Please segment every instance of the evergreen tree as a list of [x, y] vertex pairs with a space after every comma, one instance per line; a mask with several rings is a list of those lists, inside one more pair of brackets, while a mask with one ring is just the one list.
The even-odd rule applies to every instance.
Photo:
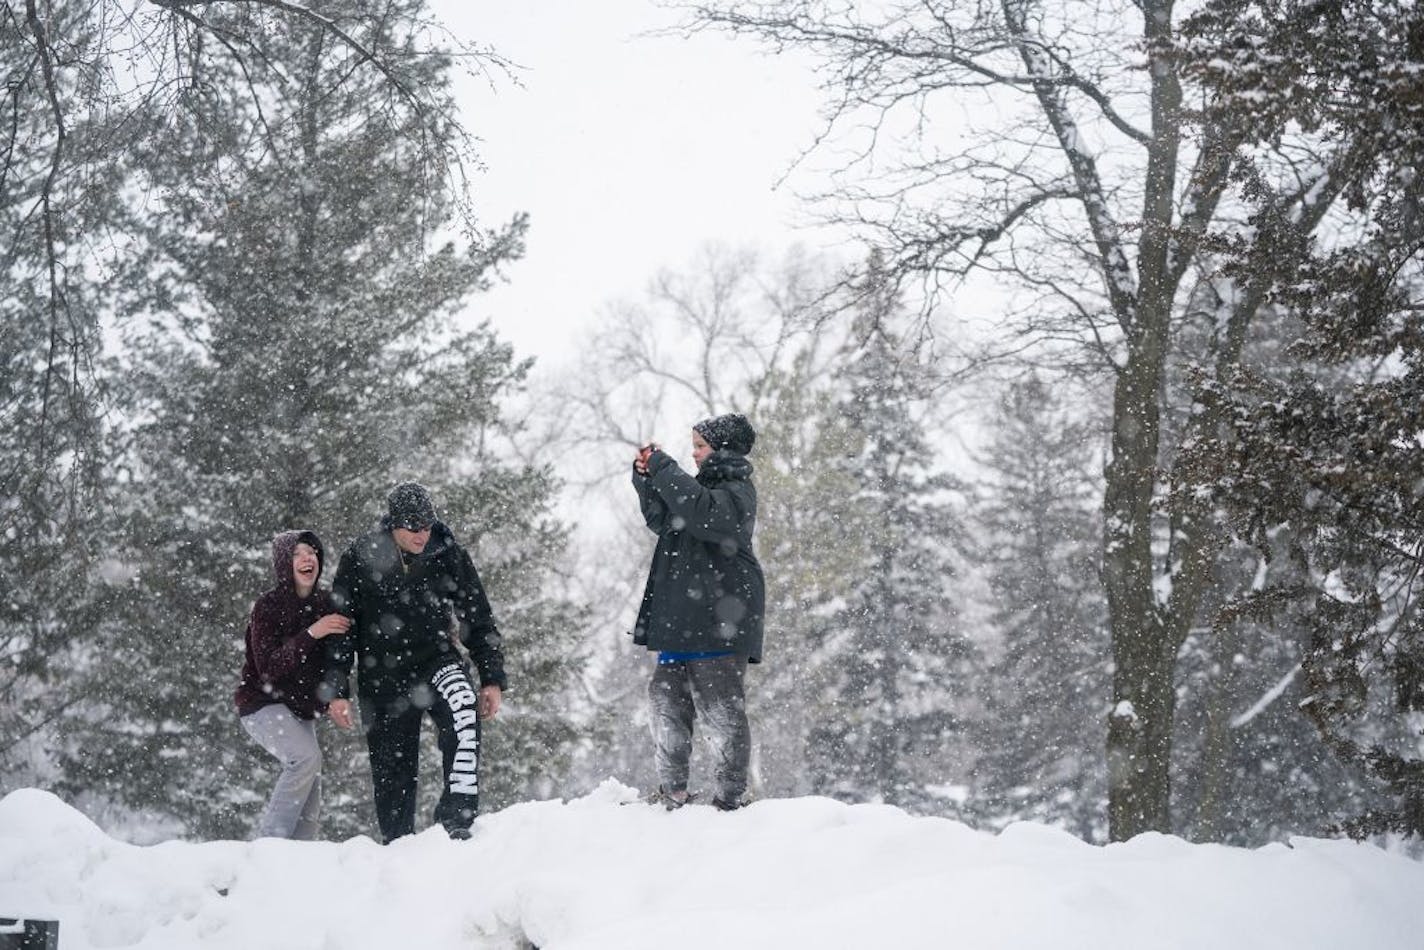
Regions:
[[1299, 709], [1310, 693], [1299, 665], [1310, 640], [1308, 617], [1276, 595], [1276, 591], [1299, 588], [1303, 577], [1287, 549], [1296, 541], [1288, 530], [1272, 539], [1270, 556], [1237, 544], [1232, 550], [1236, 558], [1221, 561], [1220, 602], [1212, 605], [1212, 624], [1193, 634], [1184, 646], [1179, 668], [1179, 713], [1174, 782], [1181, 805], [1177, 818], [1181, 835], [1197, 840], [1255, 846], [1301, 834], [1325, 833], [1333, 817], [1359, 811], [1376, 799], [1361, 781], [1333, 757]]
[[768, 581], [768, 617], [772, 618], [769, 661], [750, 681], [751, 703], [761, 724], [755, 731], [763, 794], [786, 796], [808, 795], [819, 788], [807, 766], [810, 737], [821, 713], [811, 684], [823, 683], [839, 660], [834, 652], [823, 649], [825, 633], [835, 613], [837, 599], [865, 563], [865, 540], [847, 528], [857, 483], [836, 452], [846, 444], [846, 421], [838, 412], [827, 367], [838, 367], [840, 354], [829, 343], [830, 332], [814, 334], [784, 371], [767, 380], [767, 410], [761, 422], [755, 456], [759, 500], [757, 547]]
[[810, 779], [818, 792], [849, 800], [878, 800], [926, 811], [944, 807], [932, 792], [950, 777], [952, 743], [959, 726], [952, 699], [962, 691], [962, 668], [970, 653], [968, 643], [953, 630], [954, 613], [949, 604], [952, 553], [963, 537], [951, 500], [959, 486], [935, 469], [936, 461], [919, 415], [926, 402], [919, 368], [893, 329], [904, 313], [893, 289], [873, 256], [860, 295], [854, 338], [845, 355], [843, 395], [836, 404], [838, 422], [822, 434], [838, 440], [833, 464], [850, 487], [839, 528], [859, 555], [817, 648], [820, 673], [810, 698], [816, 719], [810, 731]]
[[[1304, 623], [1306, 634], [1300, 706], [1332, 749], [1385, 797], [1345, 824], [1353, 833], [1424, 833], [1424, 768], [1414, 714], [1424, 707], [1424, 657], [1418, 611], [1420, 513], [1418, 408], [1424, 388], [1417, 302], [1424, 279], [1420, 264], [1424, 243], [1424, 123], [1420, 123], [1424, 17], [1417, 5], [1393, 0], [1352, 0], [1334, 4], [1207, 4], [1191, 21], [1185, 65], [1210, 92], [1204, 122], [1232, 113], [1255, 144], [1278, 141], [1284, 129], [1304, 128], [1331, 158], [1319, 180], [1343, 196], [1349, 223], [1331, 242], [1312, 242], [1286, 228], [1278, 246], [1257, 254], [1232, 242], [1219, 243], [1220, 273], [1264, 295], [1305, 328], [1290, 350], [1299, 368], [1285, 377], [1247, 367], [1232, 380], [1197, 384], [1198, 401], [1222, 423], [1186, 455], [1190, 477], [1180, 492], [1220, 507], [1237, 535], [1266, 558], [1287, 558], [1272, 583], [1242, 593], [1232, 608], [1264, 621]], [[1265, 228], [1288, 219], [1263, 189], [1251, 189], [1253, 221]], [[1243, 171], [1253, 185], [1269, 171], [1257, 159]]]
[[[81, 111], [87, 87], [75, 70], [39, 70], [36, 33], [15, 5], [0, 6], [0, 73], [4, 73], [5, 130], [0, 155], [0, 349], [0, 627], [0, 787], [41, 784], [50, 776], [54, 722], [83, 695], [69, 675], [89, 652], [84, 640], [102, 615], [101, 590], [93, 579], [99, 553], [93, 521], [105, 504], [104, 475], [112, 451], [104, 425], [105, 395], [97, 365], [106, 288], [95, 276], [113, 252], [89, 240], [93, 232], [113, 226], [123, 217], [116, 198], [127, 169], [121, 159], [90, 170], [83, 167], [112, 148], [109, 130], [92, 116], [69, 121], [62, 144], [46, 141], [58, 111]], [[45, 11], [52, 29], [45, 46], [69, 63], [86, 61], [93, 53], [98, 22], [90, 5], [56, 2]]]
[[1098, 570], [1097, 508], [1102, 485], [1092, 470], [1100, 455], [1097, 434], [1081, 417], [1075, 419], [1047, 382], [1033, 375], [1008, 387], [991, 422], [992, 436], [980, 463], [989, 473], [975, 508], [975, 541], [990, 593], [990, 625], [999, 640], [978, 688], [983, 703], [976, 726], [975, 813], [997, 827], [1018, 819], [1056, 824], [1087, 840], [1106, 838], [1106, 772], [1102, 754], [1111, 684], [1111, 648]]
[[[323, 3], [324, 15], [365, 28], [360, 39], [401, 71], [380, 76], [305, 16], [275, 17], [263, 60], [210, 63], [187, 89], [187, 111], [154, 130], [148, 163], [161, 204], [123, 286], [134, 321], [123, 360], [123, 401], [129, 420], [121, 538], [112, 554], [125, 578], [103, 638], [107, 657], [90, 706], [69, 732], [70, 781], [128, 805], [170, 817], [198, 836], [244, 834], [269, 788], [273, 770], [237, 725], [232, 700], [248, 606], [271, 583], [267, 540], [280, 529], [311, 526], [327, 541], [327, 581], [344, 544], [374, 524], [389, 485], [411, 477], [430, 485], [446, 522], [479, 559], [506, 638], [513, 694], [506, 716], [489, 728], [483, 800], [491, 807], [536, 790], [558, 767], [572, 734], [563, 692], [574, 660], [572, 608], [545, 589], [564, 532], [547, 514], [553, 487], [547, 470], [510, 465], [499, 459], [501, 407], [528, 369], [485, 328], [459, 332], [449, 318], [501, 263], [520, 253], [524, 223], [431, 248], [431, 238], [449, 223], [461, 195], [428, 176], [431, 150], [457, 150], [458, 133], [428, 118], [448, 111], [449, 55], [423, 45], [422, 2], [398, 0], [370, 19], [361, 3]], [[368, 775], [359, 737], [329, 732], [327, 830], [337, 836], [368, 829]], [[410, 108], [401, 90], [417, 90], [434, 109]]]
[[[1361, 782], [1343, 769], [1298, 710], [1307, 693], [1298, 668], [1309, 643], [1309, 623], [1299, 610], [1269, 610], [1273, 596], [1262, 593], [1298, 586], [1304, 578], [1288, 552], [1299, 540], [1290, 525], [1273, 530], [1266, 554], [1235, 536], [1226, 536], [1202, 602], [1203, 623], [1189, 631], [1179, 650], [1176, 677], [1178, 704], [1173, 743], [1174, 832], [1194, 840], [1256, 845], [1302, 833], [1318, 833], [1328, 825], [1330, 815], [1346, 812], [1367, 799]], [[1200, 366], [1214, 358], [1213, 341], [1224, 303], [1240, 294], [1240, 282], [1223, 273], [1207, 275], [1197, 284], [1190, 319], [1183, 322], [1167, 379], [1175, 391], [1167, 402], [1181, 408], [1163, 417], [1168, 444], [1189, 446], [1176, 470], [1191, 473], [1193, 381], [1202, 377]], [[1258, 375], [1284, 383], [1298, 364], [1285, 345], [1304, 331], [1298, 320], [1276, 306], [1260, 312], [1242, 346], [1242, 363]], [[1216, 524], [1225, 520], [1187, 480], [1172, 493], [1169, 504], [1209, 512]]]

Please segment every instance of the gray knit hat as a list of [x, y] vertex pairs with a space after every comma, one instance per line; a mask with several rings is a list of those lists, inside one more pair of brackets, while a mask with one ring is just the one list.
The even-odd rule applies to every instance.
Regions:
[[742, 414], [730, 413], [702, 420], [692, 427], [715, 450], [725, 449], [745, 455], [750, 452], [755, 441], [756, 434], [750, 422]]
[[381, 521], [385, 528], [402, 528], [408, 530], [420, 530], [431, 525], [438, 518], [429, 491], [418, 482], [405, 482], [395, 486], [387, 495], [388, 514]]

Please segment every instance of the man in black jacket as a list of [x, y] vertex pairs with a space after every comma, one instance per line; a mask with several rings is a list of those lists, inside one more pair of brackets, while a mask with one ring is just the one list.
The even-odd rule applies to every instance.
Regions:
[[[328, 714], [339, 727], [352, 723], [349, 677], [354, 653], [358, 668], [358, 696], [367, 737], [378, 821], [385, 842], [414, 832], [421, 716], [429, 714], [437, 729], [446, 782], [434, 816], [452, 838], [465, 840], [478, 809], [480, 722], [497, 714], [506, 684], [500, 638], [487, 597], [470, 556], [438, 518], [428, 491], [417, 482], [397, 484], [387, 496], [388, 511], [379, 529], [355, 541], [340, 559], [331, 594], [334, 607], [353, 621], [350, 634], [332, 639], [324, 681], [330, 701]], [[456, 642], [463, 645], [477, 667], [480, 685], [477, 692]]]
[[747, 455], [756, 433], [743, 415], [729, 414], [697, 422], [692, 431], [693, 458], [699, 469], [695, 477], [683, 471], [669, 456], [654, 446], [645, 447], [634, 464], [633, 481], [646, 523], [659, 536], [634, 633], [634, 642], [657, 653], [657, 664], [649, 689], [660, 800], [670, 809], [685, 803], [694, 721], [699, 717], [714, 750], [715, 807], [727, 811], [740, 806], [747, 786], [751, 739], [745, 708], [744, 677], [747, 663], [761, 662], [765, 595], [762, 569], [752, 547], [758, 500]]

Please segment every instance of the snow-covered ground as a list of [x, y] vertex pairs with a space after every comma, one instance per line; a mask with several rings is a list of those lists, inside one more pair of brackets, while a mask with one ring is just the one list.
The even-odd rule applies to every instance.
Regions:
[[885, 806], [849, 806], [824, 799], [767, 800], [728, 815], [700, 806], [669, 813], [635, 802], [632, 790], [610, 782], [583, 799], [525, 804], [479, 818], [472, 842], [453, 842], [434, 829], [383, 848], [365, 837], [339, 843], [254, 842], [166, 843], [142, 848], [111, 839], [85, 817], [45, 791], [19, 790], [0, 800], [0, 914], [59, 919], [61, 950], [90, 948], [380, 950], [541, 947], [545, 950], [732, 948], [1093, 948], [1418, 950], [1424, 943], [1424, 864], [1365, 845], [1311, 838], [1249, 851], [1153, 835], [1098, 848], [1043, 826], [1020, 824], [994, 836], [948, 820], [917, 818]]

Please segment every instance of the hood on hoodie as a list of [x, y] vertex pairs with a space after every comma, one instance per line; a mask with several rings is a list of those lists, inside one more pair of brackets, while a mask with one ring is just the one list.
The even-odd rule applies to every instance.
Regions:
[[300, 543], [307, 544], [315, 550], [318, 563], [317, 575], [313, 582], [319, 581], [324, 565], [324, 548], [318, 536], [309, 529], [283, 531], [274, 536], [272, 543], [273, 568], [277, 588], [281, 590], [295, 590], [295, 580], [292, 568], [292, 561], [296, 546]]

